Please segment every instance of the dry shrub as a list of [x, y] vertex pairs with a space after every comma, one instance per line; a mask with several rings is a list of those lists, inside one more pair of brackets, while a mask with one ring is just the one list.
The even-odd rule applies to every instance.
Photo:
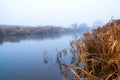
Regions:
[[[85, 32], [83, 38], [79, 39], [80, 40], [73, 41], [70, 43], [72, 47], [71, 49], [72, 57], [72, 65], [66, 64], [62, 64], [66, 67], [72, 71], [75, 76], [75, 79], [78, 80], [83, 80], [81, 79], [85, 78], [85, 80], [120, 80], [120, 20], [114, 20], [101, 27], [97, 27], [99, 28], [94, 29], [90, 32]], [[83, 65], [83, 66], [80, 65], [81, 61]]]
[[92, 75], [94, 75], [103, 79], [109, 80], [113, 79], [117, 79], [119, 77], [120, 73], [120, 20], [113, 20], [112, 22], [108, 23], [102, 27], [98, 27], [97, 29], [93, 29], [91, 33], [88, 33], [88, 32], [84, 34], [84, 38], [82, 40], [83, 44], [84, 42], [85, 48], [89, 56], [87, 56], [88, 61], [90, 59], [94, 59], [88, 63], [91, 68], [87, 68], [90, 70], [88, 71], [92, 70]]

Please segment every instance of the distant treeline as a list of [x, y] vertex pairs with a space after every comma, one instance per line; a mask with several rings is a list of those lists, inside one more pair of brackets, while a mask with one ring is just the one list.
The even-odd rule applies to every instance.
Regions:
[[71, 25], [72, 28], [75, 32], [80, 33], [89, 32], [92, 28], [93, 27], [89, 26], [85, 23], [77, 24], [75, 23]]
[[26, 26], [28, 27], [24, 26], [14, 26], [4, 25], [0, 25], [0, 36], [18, 36], [25, 35], [29, 35], [33, 34], [31, 35], [36, 34], [34, 35], [38, 34], [42, 34], [40, 35], [45, 34], [52, 34], [67, 33], [74, 31], [73, 30], [69, 28], [58, 27], [52, 26], [37, 27], [30, 27]]

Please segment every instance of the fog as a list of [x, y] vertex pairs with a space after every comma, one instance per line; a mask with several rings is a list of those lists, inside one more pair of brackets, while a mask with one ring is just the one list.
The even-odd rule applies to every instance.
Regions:
[[120, 17], [120, 0], [0, 0], [0, 24], [11, 25], [21, 25], [36, 26], [43, 25], [41, 26], [49, 25], [60, 26], [69, 27], [71, 24], [76, 23], [80, 24], [81, 23], [86, 23], [91, 26], [97, 21], [105, 22], [105, 23], [109, 21], [111, 18], [111, 17], [115, 19], [119, 19]]

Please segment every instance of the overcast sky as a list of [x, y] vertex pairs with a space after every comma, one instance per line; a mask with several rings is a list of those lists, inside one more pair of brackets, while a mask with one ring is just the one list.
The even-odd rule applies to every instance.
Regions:
[[82, 23], [84, 22], [88, 24], [88, 25], [92, 25], [96, 20], [100, 20], [105, 22], [110, 20], [112, 15], [116, 19], [120, 18], [120, 0], [0, 0], [0, 24], [15, 25], [31, 25], [35, 26], [40, 25], [47, 25], [64, 26], [68, 26], [72, 24], [73, 23]]

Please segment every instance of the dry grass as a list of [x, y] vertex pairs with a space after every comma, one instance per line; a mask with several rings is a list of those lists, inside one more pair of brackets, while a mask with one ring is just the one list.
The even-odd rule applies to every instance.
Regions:
[[[72, 61], [72, 65], [68, 64], [61, 64], [71, 71], [74, 75], [74, 77], [73, 77], [69, 80], [73, 80], [72, 78], [74, 78], [74, 80], [82, 80], [84, 77], [85, 79], [86, 80], [120, 80], [120, 20], [113, 20], [113, 21], [108, 23], [102, 27], [98, 27], [97, 29], [94, 29], [90, 32], [88, 32], [84, 33], [84, 37], [78, 40], [74, 41], [73, 41], [69, 44], [71, 45]], [[82, 63], [83, 67], [79, 64]], [[66, 79], [64, 80], [68, 80], [70, 79]]]

